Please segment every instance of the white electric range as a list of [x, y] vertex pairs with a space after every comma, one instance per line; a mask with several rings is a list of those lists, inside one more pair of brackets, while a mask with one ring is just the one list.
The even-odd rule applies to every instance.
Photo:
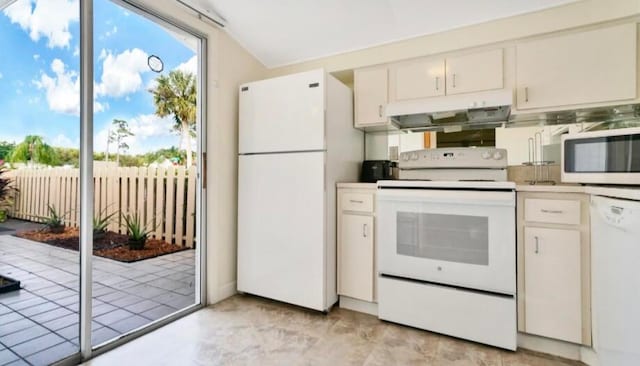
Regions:
[[402, 153], [399, 160], [400, 181], [378, 181], [377, 208], [378, 292], [379, 318], [512, 350], [516, 350], [516, 261], [515, 184], [507, 181], [506, 150], [490, 148], [453, 148], [449, 149], [431, 149]]

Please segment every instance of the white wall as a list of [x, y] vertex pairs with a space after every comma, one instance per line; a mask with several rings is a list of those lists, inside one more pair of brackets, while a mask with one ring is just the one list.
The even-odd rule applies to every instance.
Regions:
[[208, 183], [206, 208], [207, 212], [207, 282], [208, 303], [214, 303], [236, 292], [237, 185], [238, 99], [238, 86], [243, 83], [264, 78], [266, 73], [264, 66], [224, 32], [208, 22], [200, 20], [191, 12], [172, 0], [142, 0], [141, 3], [171, 19], [180, 22], [205, 34], [208, 42], [207, 67], [208, 84], [206, 104], [207, 112], [207, 146], [208, 162], [207, 169]]

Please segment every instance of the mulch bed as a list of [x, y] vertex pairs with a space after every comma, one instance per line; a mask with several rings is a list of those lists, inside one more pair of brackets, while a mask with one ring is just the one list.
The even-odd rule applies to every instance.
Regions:
[[[148, 239], [143, 250], [130, 250], [127, 243], [129, 238], [125, 235], [107, 231], [103, 237], [94, 239], [94, 255], [119, 261], [128, 263], [160, 256], [185, 250], [189, 248], [167, 243], [161, 240], [153, 239]], [[65, 227], [64, 232], [60, 233], [51, 233], [46, 230], [28, 231], [20, 232], [15, 236], [63, 248], [79, 251], [79, 232], [78, 228]]]

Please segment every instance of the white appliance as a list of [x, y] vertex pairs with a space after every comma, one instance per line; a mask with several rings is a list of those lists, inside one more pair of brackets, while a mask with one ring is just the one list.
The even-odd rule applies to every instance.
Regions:
[[592, 280], [593, 312], [593, 343], [601, 366], [637, 366], [640, 362], [639, 336], [640, 332], [640, 239], [640, 202], [592, 195], [591, 204]]
[[561, 182], [574, 183], [619, 184], [627, 185], [632, 184], [640, 184], [640, 128], [624, 128], [610, 130], [578, 133], [561, 136], [562, 145], [561, 152]]
[[257, 295], [325, 312], [337, 301], [336, 285], [335, 182], [357, 180], [359, 167], [363, 158], [363, 134], [353, 128], [352, 91], [322, 69], [245, 84], [240, 87], [239, 118], [238, 227], [238, 291]]
[[[409, 176], [413, 180], [378, 181], [377, 206], [377, 231], [379, 279], [378, 290], [379, 318], [512, 350], [516, 350], [516, 273], [515, 184], [506, 180], [506, 150], [480, 148], [468, 149], [433, 149], [400, 154], [400, 178]], [[453, 180], [457, 170], [460, 178], [452, 182], [437, 180], [444, 176]]]

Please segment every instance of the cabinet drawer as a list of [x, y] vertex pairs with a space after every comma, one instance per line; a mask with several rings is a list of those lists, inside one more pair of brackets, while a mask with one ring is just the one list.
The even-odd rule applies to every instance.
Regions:
[[578, 200], [566, 200], [544, 199], [525, 199], [524, 212], [525, 221], [532, 222], [552, 223], [557, 224], [579, 225], [581, 220], [581, 202]]
[[345, 193], [342, 197], [341, 209], [347, 211], [369, 212], [373, 212], [373, 194], [361, 193]]

